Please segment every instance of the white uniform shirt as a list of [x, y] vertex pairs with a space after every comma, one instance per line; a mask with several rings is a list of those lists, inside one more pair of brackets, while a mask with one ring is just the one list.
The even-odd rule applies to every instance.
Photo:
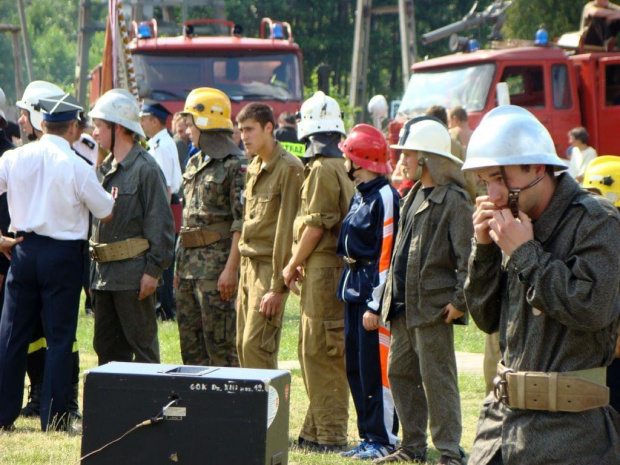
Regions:
[[571, 158], [569, 163], [569, 167], [568, 171], [571, 176], [576, 179], [578, 177], [583, 177], [585, 173], [585, 170], [588, 164], [597, 157], [597, 153], [594, 148], [589, 146], [583, 150], [581, 150], [577, 147], [573, 147], [571, 151]]
[[167, 186], [171, 193], [176, 193], [182, 185], [182, 174], [176, 144], [165, 128], [149, 139], [149, 152], [155, 159], [163, 172]]
[[58, 240], [87, 240], [88, 228], [88, 209], [98, 218], [104, 218], [110, 215], [114, 206], [114, 201], [97, 180], [95, 172], [86, 162], [75, 155], [68, 141], [59, 136], [46, 134], [38, 141], [7, 152], [0, 159], [0, 194], [6, 192], [11, 220], [11, 231], [32, 232]]

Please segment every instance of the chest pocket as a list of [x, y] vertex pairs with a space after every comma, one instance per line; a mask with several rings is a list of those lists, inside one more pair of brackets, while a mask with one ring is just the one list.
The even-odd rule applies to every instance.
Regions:
[[113, 197], [116, 191], [116, 202], [126, 202], [137, 197], [138, 190], [138, 186], [134, 183], [124, 183], [117, 186], [110, 187], [110, 191]]
[[257, 194], [250, 199], [245, 191], [244, 195], [248, 201], [250, 219], [257, 218], [262, 218], [269, 219], [277, 217], [280, 203], [280, 194], [277, 192], [269, 192]]

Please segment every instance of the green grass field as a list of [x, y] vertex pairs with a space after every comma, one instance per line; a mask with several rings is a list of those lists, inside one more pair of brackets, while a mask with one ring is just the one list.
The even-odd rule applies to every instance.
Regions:
[[[16, 423], [17, 431], [10, 433], [0, 433], [0, 465], [24, 465], [55, 464], [70, 465], [79, 463], [80, 451], [80, 437], [61, 433], [41, 433], [38, 419], [19, 419]], [[480, 406], [484, 395], [484, 381], [482, 375], [459, 375], [459, 384], [461, 395], [463, 422], [463, 434], [462, 445], [468, 453], [471, 448]], [[279, 360], [297, 360], [297, 339], [299, 319], [298, 308], [298, 299], [292, 295], [287, 306]], [[304, 418], [308, 402], [299, 370], [292, 370], [292, 380], [289, 439], [291, 443], [296, 439]], [[78, 339], [80, 350], [82, 372], [96, 366], [97, 360], [92, 347], [94, 320], [81, 312], [78, 330]], [[175, 323], [166, 322], [159, 325], [159, 336], [162, 363], [181, 364], [177, 327]], [[483, 353], [484, 349], [484, 335], [472, 324], [466, 327], [455, 326], [455, 344], [458, 351]], [[343, 464], [353, 462], [333, 454], [316, 454], [304, 452], [292, 445], [289, 455], [289, 464]], [[354, 406], [351, 401], [348, 433], [351, 445], [356, 445], [358, 441]], [[432, 447], [432, 443], [429, 438], [429, 463], [434, 463], [440, 455]]]

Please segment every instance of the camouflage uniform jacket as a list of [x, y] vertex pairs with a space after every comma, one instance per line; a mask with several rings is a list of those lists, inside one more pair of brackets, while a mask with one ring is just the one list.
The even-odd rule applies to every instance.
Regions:
[[[184, 181], [183, 186], [185, 202], [183, 213], [183, 227], [201, 227], [209, 230], [209, 224], [230, 223], [230, 233], [241, 232], [243, 213], [242, 199], [247, 161], [246, 159], [235, 155], [230, 155], [222, 159], [211, 158], [199, 152], [190, 158], [183, 176]], [[184, 248], [181, 240], [178, 241], [176, 260], [176, 275], [184, 279], [217, 279], [225, 267], [230, 251], [232, 239], [226, 238], [205, 247]]]
[[[474, 244], [469, 261], [469, 272], [464, 291], [469, 310], [475, 322], [484, 332], [491, 333], [499, 330], [501, 351], [505, 366], [517, 371], [566, 372], [607, 366], [613, 360], [620, 308], [620, 215], [608, 201], [598, 199], [581, 189], [569, 175], [562, 173], [550, 203], [540, 217], [533, 222], [535, 238], [519, 246], [510, 257], [504, 257], [497, 244]], [[485, 400], [480, 417], [476, 439], [469, 463], [487, 464], [501, 447], [503, 464], [560, 464], [620, 463], [620, 415], [609, 406], [574, 413], [511, 409], [495, 401], [491, 395]]]

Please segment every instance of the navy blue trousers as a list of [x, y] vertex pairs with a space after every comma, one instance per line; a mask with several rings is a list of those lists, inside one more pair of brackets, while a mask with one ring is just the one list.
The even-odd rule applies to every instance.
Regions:
[[[360, 438], [373, 442], [385, 445], [394, 445], [394, 441], [390, 439], [390, 435], [394, 438], [398, 432], [398, 421], [391, 396], [389, 400], [390, 405], [386, 405], [383, 389], [378, 330], [368, 331], [363, 327], [363, 314], [367, 311], [367, 306], [363, 304], [345, 303], [345, 355], [347, 376], [357, 415], [357, 422]], [[385, 408], [392, 411], [392, 418], [386, 414]]]
[[25, 233], [23, 241], [14, 247], [6, 287], [2, 318], [0, 322], [0, 411], [0, 425], [11, 425], [18, 416], [22, 405], [27, 352], [37, 318], [42, 317], [47, 346], [41, 404], [41, 430], [62, 427], [67, 411], [67, 405], [71, 397], [72, 348], [76, 333], [83, 264], [82, 253], [84, 241], [61, 241], [31, 233]]

